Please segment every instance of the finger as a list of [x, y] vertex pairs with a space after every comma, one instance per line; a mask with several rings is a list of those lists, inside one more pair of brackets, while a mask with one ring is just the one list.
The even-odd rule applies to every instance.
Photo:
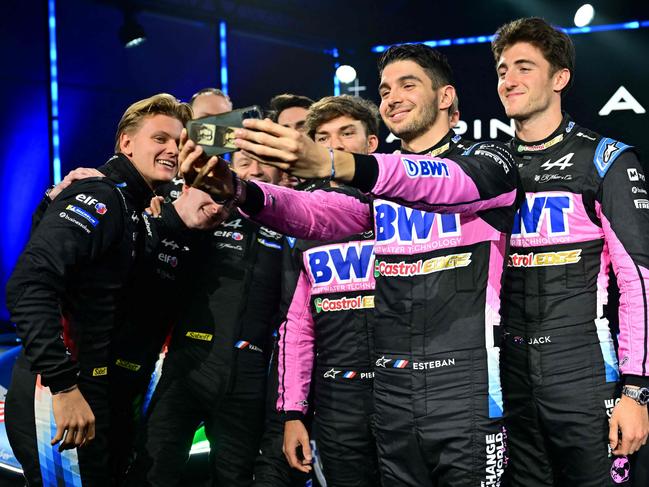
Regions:
[[212, 156], [204, 166], [199, 170], [191, 186], [200, 188], [202, 185], [204, 180], [208, 177], [210, 172], [216, 167], [219, 161], [217, 157]]
[[295, 130], [289, 127], [286, 127], [272, 121], [268, 117], [262, 120], [258, 119], [244, 119], [242, 125], [249, 131], [264, 132], [268, 134], [271, 134], [277, 137], [283, 137], [292, 136], [295, 134]]
[[60, 442], [63, 438], [65, 434], [66, 428], [61, 424], [57, 426], [57, 430], [55, 435], [52, 439], [51, 441], [51, 445], [53, 446]]
[[87, 425], [83, 425], [78, 428], [74, 437], [72, 440], [72, 442], [76, 448], [77, 448], [85, 444], [85, 440], [87, 435]]
[[181, 152], [183, 148], [187, 141], [188, 137], [187, 131], [184, 127], [181, 131], [179, 143], [179, 149]]
[[74, 444], [74, 440], [77, 429], [76, 427], [69, 427], [66, 432], [66, 433], [59, 446], [59, 452], [70, 449], [76, 448], [76, 445]]
[[93, 419], [89, 422], [87, 430], [87, 436], [86, 441], [88, 442], [92, 442], [95, 438], [95, 420], [93, 416]]
[[296, 454], [295, 446], [290, 446], [286, 447], [285, 445], [284, 453], [287, 460], [289, 464], [292, 468], [299, 468], [301, 466]]
[[285, 171], [289, 171], [292, 166], [291, 161], [295, 160], [294, 155], [274, 148], [261, 145], [241, 139], [235, 139], [234, 143], [239, 148], [243, 150], [246, 155], [262, 163], [273, 166]]
[[615, 450], [618, 444], [619, 436], [618, 425], [616, 419], [611, 419], [609, 425], [609, 434], [608, 438], [609, 440], [609, 444], [612, 450]]
[[307, 435], [307, 437], [301, 441], [304, 459], [303, 463], [310, 464], [312, 463], [312, 452], [309, 440]]
[[287, 134], [286, 136], [278, 136], [264, 132], [260, 132], [243, 129], [237, 129], [235, 132], [235, 139], [241, 139], [261, 145], [274, 148], [285, 151], [292, 154], [298, 150], [298, 142], [296, 138], [295, 132]]

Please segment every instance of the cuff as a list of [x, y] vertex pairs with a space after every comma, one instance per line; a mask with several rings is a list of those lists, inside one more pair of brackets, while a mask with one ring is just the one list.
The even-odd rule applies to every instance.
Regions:
[[645, 376], [631, 375], [623, 375], [622, 378], [622, 385], [626, 385], [642, 387], [649, 388], [649, 377]]
[[73, 370], [51, 376], [45, 376], [41, 373], [41, 384], [44, 386], [49, 387], [51, 393], [54, 394], [77, 385], [78, 372]]
[[291, 411], [280, 411], [280, 415], [282, 422], [284, 422], [292, 420], [297, 420], [304, 421], [305, 416], [302, 412], [290, 410]]
[[246, 191], [245, 202], [238, 207], [249, 216], [253, 216], [261, 211], [265, 204], [265, 198], [264, 193], [259, 186], [253, 183], [242, 181], [241, 182], [246, 185]]
[[353, 154], [355, 167], [354, 175], [350, 184], [352, 186], [357, 188], [364, 193], [370, 193], [376, 184], [378, 179], [379, 171], [378, 163], [376, 158], [370, 155]]

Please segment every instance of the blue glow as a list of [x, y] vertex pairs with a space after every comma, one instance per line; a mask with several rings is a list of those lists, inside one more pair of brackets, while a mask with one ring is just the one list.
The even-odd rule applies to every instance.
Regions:
[[55, 184], [61, 181], [60, 143], [58, 118], [59, 114], [58, 103], [59, 99], [58, 92], [57, 44], [56, 43], [56, 17], [55, 0], [48, 0], [49, 31], [50, 75], [50, 87], [51, 105], [50, 109], [51, 125], [52, 151], [51, 157], [53, 180]]
[[227, 55], [227, 36], [226, 25], [225, 21], [220, 21], [219, 25], [220, 43], [220, 56], [221, 68], [220, 72], [221, 80], [221, 89], [227, 96], [228, 92], [228, 78]]
[[[649, 28], [649, 20], [639, 21], [636, 20], [622, 23], [598, 25], [599, 26], [575, 27], [566, 28], [558, 27], [568, 34], [579, 34], [617, 30], [621, 30], [645, 28]], [[481, 35], [479, 36], [464, 37], [453, 39], [449, 39], [422, 41], [421, 43], [431, 47], [454, 45], [474, 44], [491, 42], [493, 35]], [[379, 45], [372, 47], [371, 51], [377, 53], [381, 53], [385, 51], [391, 46], [403, 44], [403, 43], [386, 45]]]
[[339, 52], [337, 48], [333, 48], [331, 52], [331, 54], [335, 61], [334, 62], [334, 96], [339, 96], [340, 94], [340, 82], [335, 73], [336, 69], [341, 65], [338, 61], [339, 57]]

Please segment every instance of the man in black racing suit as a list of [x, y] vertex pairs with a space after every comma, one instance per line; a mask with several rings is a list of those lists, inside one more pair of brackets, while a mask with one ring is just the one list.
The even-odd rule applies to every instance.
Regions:
[[[641, 398], [632, 398], [639, 389], [649, 387], [649, 360], [647, 352], [649, 329], [649, 201], [644, 174], [634, 150], [625, 144], [581, 127], [561, 112], [561, 93], [569, 86], [574, 70], [574, 48], [569, 37], [538, 18], [516, 20], [499, 28], [492, 45], [499, 77], [498, 92], [507, 114], [516, 121], [516, 138], [511, 142], [527, 198], [515, 217], [503, 297], [503, 319], [507, 334], [503, 350], [502, 371], [504, 399], [511, 457], [508, 472], [512, 485], [529, 487], [560, 485], [583, 487], [613, 485], [629, 482], [629, 463], [625, 455], [635, 452], [647, 439], [649, 420]], [[617, 357], [605, 313], [608, 300], [608, 275], [611, 264], [620, 286], [618, 353]]]
[[[143, 436], [129, 479], [132, 485], [179, 485], [195, 432], [202, 422], [210, 445], [210, 469], [213, 481], [219, 485], [244, 486], [251, 484], [253, 467], [263, 429], [266, 383], [272, 331], [277, 329], [283, 236], [246, 219], [235, 210], [224, 223], [212, 232], [194, 236], [190, 250], [185, 256], [179, 256], [174, 242], [170, 242], [162, 259], [169, 261], [168, 272], [178, 280], [180, 306], [174, 319], [174, 328], [160, 379], [151, 400]], [[265, 167], [237, 152], [233, 158], [233, 168], [247, 179], [255, 179], [276, 183], [280, 178], [276, 168]], [[182, 180], [176, 180], [165, 196], [169, 203], [180, 193]]]
[[152, 188], [171, 179], [177, 172], [178, 139], [183, 125], [190, 117], [192, 110], [169, 95], [162, 94], [134, 103], [125, 113], [118, 128], [115, 156], [99, 169], [108, 177], [84, 179], [66, 188], [39, 214], [31, 238], [16, 267], [7, 287], [7, 302], [24, 349], [15, 366], [6, 406], [7, 431], [14, 451], [22, 466], [29, 485], [110, 485], [111, 479], [112, 426], [116, 428], [110, 392], [113, 382], [114, 339], [124, 323], [134, 290], [130, 285], [136, 265], [155, 246], [159, 231], [172, 235], [185, 228], [182, 221], [189, 222], [185, 198], [161, 220], [143, 225], [142, 213], [153, 195]]

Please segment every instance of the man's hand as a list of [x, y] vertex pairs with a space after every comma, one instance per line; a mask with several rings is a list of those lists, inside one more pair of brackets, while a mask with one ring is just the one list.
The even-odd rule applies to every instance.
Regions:
[[[235, 145], [260, 162], [275, 166], [297, 177], [308, 179], [331, 177], [332, 167], [331, 155], [328, 148], [316, 143], [305, 134], [291, 128], [280, 125], [269, 120], [246, 119], [242, 122], [245, 128], [235, 130]], [[337, 181], [350, 182], [354, 174], [354, 160], [351, 154], [339, 151], [334, 151], [335, 171]]]
[[[312, 456], [308, 434], [304, 425], [301, 420], [291, 420], [285, 422], [284, 429], [284, 433], [283, 452], [290, 466], [300, 471], [307, 473], [311, 471]], [[298, 457], [297, 450], [300, 446], [302, 448], [303, 460]]]
[[148, 206], [145, 210], [146, 213], [155, 218], [159, 217], [162, 211], [162, 203], [164, 202], [164, 198], [160, 196], [155, 196], [151, 199], [149, 207]]
[[55, 436], [51, 440], [52, 447], [61, 441], [58, 450], [59, 451], [81, 447], [95, 438], [95, 417], [90, 407], [77, 387], [67, 392], [61, 392], [52, 396], [53, 413], [57, 429]]
[[624, 395], [622, 395], [620, 400], [613, 410], [609, 425], [609, 442], [614, 454], [619, 456], [632, 454], [638, 450], [641, 446], [646, 444], [649, 433], [649, 416], [647, 406], [641, 406], [634, 400]]
[[96, 169], [92, 168], [77, 168], [72, 171], [66, 175], [64, 179], [53, 188], [49, 191], [48, 196], [50, 200], [54, 200], [58, 195], [62, 191], [75, 181], [87, 178], [94, 177], [104, 177], [104, 175]]
[[210, 195], [196, 188], [185, 186], [180, 197], [173, 203], [180, 217], [188, 228], [203, 230], [208, 230], [214, 228], [226, 220], [229, 215], [230, 211], [226, 206], [215, 203], [210, 196]]
[[209, 157], [205, 154], [201, 146], [197, 145], [194, 141], [188, 139], [186, 130], [183, 129], [180, 140], [181, 148], [179, 155], [180, 174], [188, 185], [206, 192], [217, 200], [225, 200], [233, 196], [234, 190], [232, 173], [226, 161], [215, 156]]

